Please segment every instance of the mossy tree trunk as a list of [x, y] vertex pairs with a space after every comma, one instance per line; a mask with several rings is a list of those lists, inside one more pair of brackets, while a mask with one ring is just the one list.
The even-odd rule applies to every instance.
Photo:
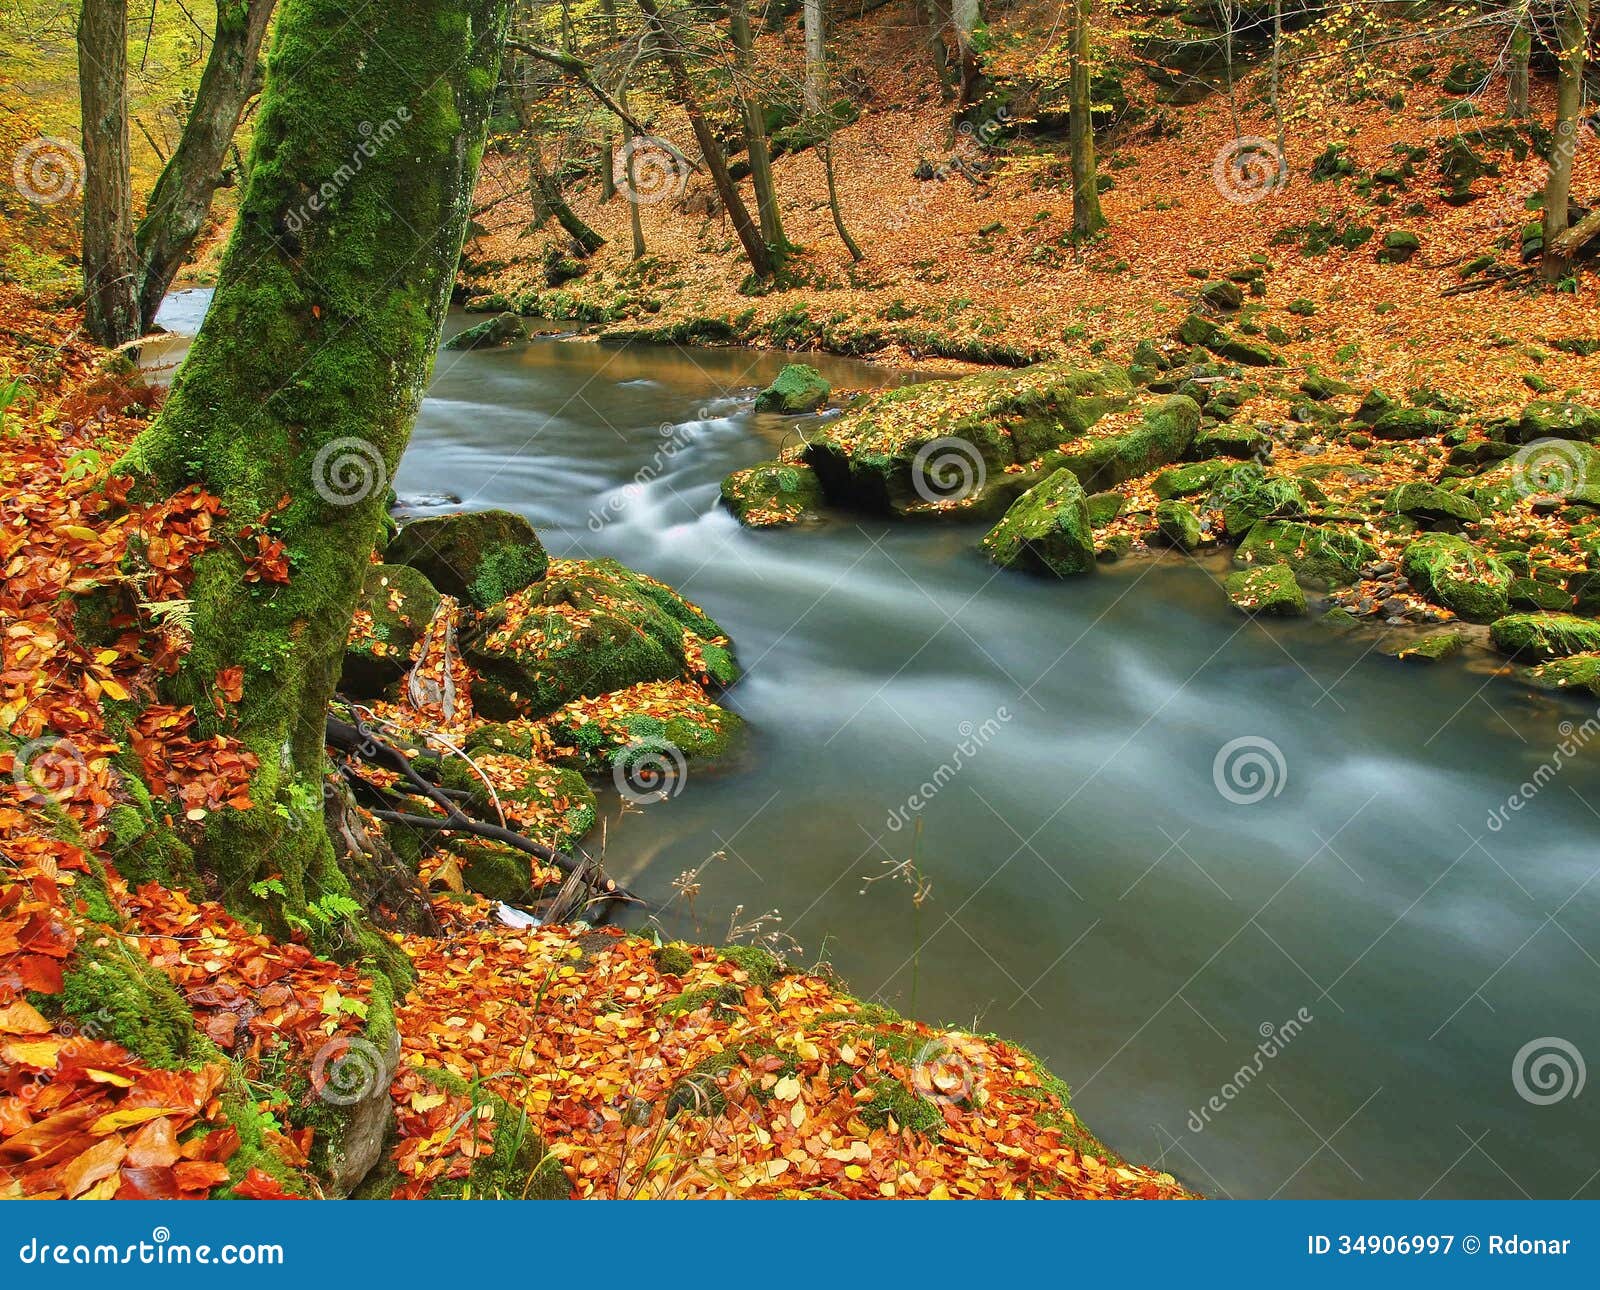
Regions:
[[156, 311], [204, 224], [238, 121], [257, 83], [259, 54], [275, 0], [218, 0], [213, 42], [184, 131], [175, 150], [161, 172], [135, 236], [139, 265], [139, 307], [143, 330], [150, 331]]
[[1107, 222], [1100, 207], [1092, 115], [1093, 106], [1090, 67], [1091, 52], [1089, 16], [1089, 0], [1070, 0], [1070, 82], [1070, 104], [1069, 137], [1073, 192], [1073, 231], [1080, 236], [1090, 235], [1105, 227]]
[[114, 348], [138, 337], [140, 333], [135, 246], [133, 237], [127, 90], [127, 0], [84, 0], [76, 32], [84, 161], [82, 264], [86, 327], [92, 339]]
[[[198, 484], [220, 497], [226, 510], [214, 532], [220, 543], [195, 563], [192, 647], [163, 691], [166, 700], [193, 705], [203, 734], [236, 736], [260, 761], [250, 784], [251, 808], [217, 810], [192, 827], [195, 869], [232, 906], [278, 930], [350, 888], [324, 824], [325, 720], [362, 578], [385, 518], [387, 484], [405, 447], [431, 368], [455, 274], [498, 72], [510, 0], [418, 0], [387, 8], [370, 22], [352, 22], [342, 0], [287, 0], [279, 16], [252, 153], [251, 174], [208, 316], [159, 417], [120, 463], [140, 494], [164, 495]], [[284, 544], [289, 580], [254, 579], [250, 558], [264, 539]], [[217, 685], [220, 672], [244, 668], [243, 698], [231, 703]], [[361, 948], [382, 955], [388, 944], [359, 920], [352, 925]]]
[[1526, 120], [1530, 115], [1529, 70], [1533, 36], [1532, 15], [1525, 9], [1514, 16], [1515, 27], [1510, 44], [1510, 64], [1507, 83], [1506, 116], [1513, 120]]

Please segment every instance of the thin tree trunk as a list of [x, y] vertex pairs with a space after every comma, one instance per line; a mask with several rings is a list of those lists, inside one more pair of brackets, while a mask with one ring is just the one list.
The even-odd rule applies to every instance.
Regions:
[[829, 208], [836, 231], [854, 262], [859, 263], [865, 258], [864, 253], [849, 231], [844, 221], [836, 184], [832, 155], [832, 140], [830, 136], [823, 139], [818, 145], [822, 157]]
[[1071, 0], [1070, 65], [1071, 87], [1069, 137], [1073, 190], [1073, 226], [1075, 234], [1086, 237], [1107, 226], [1099, 201], [1093, 131], [1090, 62], [1089, 0]]
[[1571, 253], [1558, 249], [1558, 241], [1568, 228], [1570, 196], [1574, 158], [1580, 144], [1583, 125], [1581, 118], [1583, 82], [1590, 8], [1589, 0], [1561, 0], [1558, 28], [1560, 49], [1555, 137], [1544, 195], [1542, 274], [1552, 282], [1565, 276], [1571, 270]]
[[929, 44], [937, 75], [940, 83], [942, 101], [949, 102], [957, 95], [956, 76], [953, 71], [949, 45], [945, 38], [945, 33], [950, 24], [948, 0], [923, 0], [924, 17], [929, 31]]
[[805, 78], [803, 92], [803, 106], [807, 115], [817, 115], [823, 108], [826, 49], [822, 0], [804, 0]]
[[82, 266], [86, 327], [91, 338], [113, 348], [141, 335], [137, 285], [137, 264], [132, 218], [127, 72], [127, 0], [84, 0], [77, 31], [84, 162]]
[[1510, 50], [1510, 69], [1508, 73], [1506, 115], [1513, 120], [1526, 120], [1530, 113], [1529, 72], [1533, 32], [1531, 14], [1525, 9], [1517, 14]]
[[535, 201], [541, 205], [544, 211], [553, 216], [568, 234], [585, 257], [592, 254], [605, 245], [605, 239], [586, 224], [572, 209], [564, 197], [557, 182], [552, 178], [544, 165], [538, 139], [529, 139], [527, 151], [530, 185]]
[[[627, 168], [626, 191], [630, 194], [637, 193], [637, 164], [633, 142], [637, 136], [625, 117], [622, 124], [623, 154]], [[642, 226], [642, 220], [638, 201], [630, 200], [628, 204], [633, 261], [642, 260], [647, 252]], [[625, 108], [627, 94], [625, 85], [619, 89], [617, 96]]]
[[260, 49], [275, 0], [218, 0], [214, 41], [183, 134], [156, 183], [136, 235], [140, 274], [139, 303], [142, 328], [149, 331], [157, 309], [190, 251], [206, 219], [231, 141], [246, 103], [256, 85]]
[[1280, 103], [1282, 76], [1283, 29], [1283, 0], [1274, 0], [1273, 13], [1273, 39], [1270, 86], [1270, 101], [1275, 127], [1280, 172], [1287, 166], [1287, 150], [1286, 127]]
[[761, 105], [752, 92], [754, 77], [752, 51], [752, 39], [747, 0], [729, 0], [729, 25], [736, 56], [736, 91], [740, 100], [745, 140], [748, 152], [762, 238], [777, 259], [793, 248], [783, 230], [773, 175], [769, 144]]
[[959, 70], [959, 87], [958, 101], [964, 106], [972, 102], [979, 74], [975, 45], [975, 31], [981, 20], [980, 0], [952, 0], [951, 6], [953, 25], [955, 31]]
[[608, 133], [603, 138], [598, 160], [597, 170], [600, 183], [600, 203], [605, 204], [615, 196], [614, 164], [615, 160], [615, 137]]
[[773, 254], [761, 237], [760, 230], [751, 218], [728, 168], [725, 155], [705, 116], [693, 89], [682, 48], [663, 19], [655, 0], [635, 0], [649, 24], [663, 63], [667, 70], [673, 98], [687, 115], [719, 198], [730, 219], [755, 274], [763, 278], [772, 277], [776, 267]]
[[[222, 500], [211, 548], [194, 565], [192, 647], [160, 693], [169, 702], [193, 706], [202, 736], [233, 736], [257, 759], [247, 809], [220, 808], [182, 830], [198, 871], [227, 903], [281, 932], [317, 900], [350, 889], [322, 817], [326, 719], [361, 582], [384, 522], [387, 486], [406, 444], [432, 365], [454, 280], [495, 87], [511, 0], [408, 0], [368, 22], [350, 22], [345, 0], [286, 0], [279, 17], [246, 189], [209, 313], [159, 416], [118, 465], [138, 496], [164, 496], [196, 485]], [[399, 972], [394, 947], [362, 923], [355, 928], [360, 949]], [[235, 666], [244, 670], [242, 698], [228, 701], [217, 677]], [[260, 548], [282, 542], [286, 573], [252, 560]]]

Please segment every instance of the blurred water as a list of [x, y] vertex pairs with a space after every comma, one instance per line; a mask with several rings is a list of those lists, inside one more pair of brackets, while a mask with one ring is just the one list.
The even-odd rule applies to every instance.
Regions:
[[[1332, 637], [1310, 623], [1252, 624], [1231, 613], [1206, 563], [1128, 563], [1064, 585], [995, 572], [972, 550], [980, 529], [837, 521], [818, 531], [745, 532], [716, 504], [724, 473], [772, 455], [796, 423], [748, 410], [782, 356], [545, 341], [504, 351], [443, 353], [396, 486], [402, 497], [441, 493], [525, 513], [560, 556], [614, 556], [679, 588], [730, 631], [748, 674], [724, 700], [752, 723], [752, 748], [737, 767], [692, 771], [680, 796], [623, 814], [608, 793], [610, 871], [664, 906], [658, 917], [668, 933], [721, 938], [739, 905], [743, 921], [775, 908], [810, 960], [825, 955], [857, 990], [934, 1021], [997, 1032], [1034, 1048], [1074, 1089], [1078, 1111], [1113, 1146], [1219, 1196], [1595, 1196], [1600, 1134], [1593, 1094], [1538, 1105], [1519, 1094], [1512, 1064], [1528, 1042], [1553, 1036], [1600, 1060], [1597, 817], [1600, 777], [1585, 750], [1495, 832], [1485, 822], [1594, 706], [1534, 697], [1479, 662], [1424, 668], [1369, 654], [1366, 636]], [[863, 882], [913, 853], [933, 892], [918, 914], [903, 881]], [[1216, 774], [1220, 750], [1261, 751], [1268, 786]], [[871, 386], [896, 377], [861, 363], [815, 360], [838, 387]], [[672, 879], [715, 854], [693, 911], [673, 899]], [[1269, 1027], [1280, 1027], [1277, 1055], [1258, 1056]]]

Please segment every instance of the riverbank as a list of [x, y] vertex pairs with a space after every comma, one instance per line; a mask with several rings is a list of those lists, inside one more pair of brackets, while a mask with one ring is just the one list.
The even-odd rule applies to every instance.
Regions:
[[[1188, 1194], [1166, 1173], [1123, 1163], [1082, 1128], [1061, 1085], [1026, 1052], [995, 1038], [929, 1027], [849, 997], [822, 964], [802, 972], [757, 945], [715, 949], [579, 926], [541, 927], [471, 890], [472, 851], [412, 854], [438, 931], [392, 934], [416, 984], [398, 995], [355, 960], [337, 907], [287, 938], [272, 938], [235, 914], [240, 895], [185, 884], [181, 854], [153, 851], [152, 820], [174, 830], [239, 805], [248, 768], [227, 741], [193, 739], [193, 714], [153, 703], [153, 685], [184, 642], [183, 593], [215, 506], [203, 493], [132, 508], [120, 501], [107, 471], [160, 402], [130, 371], [71, 338], [72, 317], [38, 310], [6, 287], [6, 365], [29, 378], [7, 412], [4, 454], [6, 644], [3, 838], [11, 866], [0, 910], [0, 942], [12, 946], [0, 984], [0, 1158], [10, 1196], [548, 1195], [1173, 1196]], [[534, 807], [511, 821], [561, 847], [587, 831], [569, 768], [518, 714], [493, 732], [466, 715], [475, 696], [520, 705], [502, 672], [489, 690], [446, 649], [433, 668], [396, 576], [384, 575], [352, 637], [365, 667], [407, 662], [402, 674], [432, 686], [411, 706], [414, 723], [453, 693], [452, 732], [476, 744], [498, 794]], [[502, 608], [549, 580], [589, 576], [560, 562], [533, 569], [525, 543], [479, 548], [476, 575], [454, 591], [509, 629], [530, 619]], [[605, 748], [579, 732], [619, 714], [635, 739], [641, 712], [572, 711], [565, 693], [543, 695], [572, 753]], [[632, 588], [639, 613], [694, 614], [659, 585], [613, 572], [592, 592], [612, 608]], [[710, 627], [678, 660], [708, 682], [732, 679]], [[519, 892], [538, 900], [540, 871], [525, 858]], [[358, 809], [343, 825], [384, 835], [371, 811]], [[548, 768], [558, 790], [518, 794]], [[367, 710], [394, 721], [407, 700]], [[278, 577], [264, 544], [262, 576]]]

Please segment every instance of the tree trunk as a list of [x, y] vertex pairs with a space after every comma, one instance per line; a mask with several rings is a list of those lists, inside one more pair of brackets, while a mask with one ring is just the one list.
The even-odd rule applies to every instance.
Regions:
[[1270, 102], [1275, 125], [1276, 142], [1278, 154], [1277, 162], [1281, 174], [1286, 173], [1287, 159], [1286, 127], [1281, 105], [1283, 37], [1283, 0], [1274, 0], [1273, 11], [1273, 38], [1270, 80]]
[[597, 164], [597, 171], [600, 184], [600, 204], [608, 203], [616, 194], [614, 173], [616, 138], [608, 133], [603, 138]]
[[1070, 17], [1070, 73], [1071, 87], [1069, 133], [1073, 194], [1073, 230], [1079, 236], [1090, 235], [1105, 227], [1107, 222], [1100, 207], [1093, 131], [1090, 62], [1089, 0], [1071, 0]]
[[[322, 817], [326, 717], [363, 575], [385, 521], [387, 486], [406, 444], [431, 368], [454, 279], [486, 130], [511, 0], [415, 0], [385, 9], [380, 20], [352, 23], [344, 0], [286, 0], [278, 21], [246, 190], [211, 307], [157, 421], [136, 440], [118, 469], [131, 477], [136, 496], [163, 496], [197, 485], [222, 500], [214, 547], [195, 562], [192, 646], [161, 693], [166, 701], [194, 706], [202, 736], [234, 736], [258, 759], [247, 809], [222, 808], [184, 829], [198, 868], [228, 904], [280, 931], [320, 898], [349, 890]], [[357, 947], [392, 966], [395, 948], [361, 923]], [[259, 548], [282, 542], [288, 579], [251, 560]], [[244, 670], [242, 698], [229, 702], [217, 677], [236, 665]], [[262, 894], [261, 881], [275, 878], [284, 892]]]
[[672, 96], [688, 117], [719, 199], [728, 214], [754, 272], [760, 278], [772, 277], [776, 267], [772, 251], [768, 248], [742, 199], [729, 171], [723, 150], [705, 117], [691, 82], [682, 48], [664, 20], [655, 0], [635, 0], [648, 23], [668, 75]]
[[1589, 0], [1561, 0], [1558, 27], [1560, 52], [1555, 137], [1544, 194], [1542, 275], [1548, 280], [1557, 281], [1571, 272], [1572, 254], [1558, 251], [1557, 242], [1568, 228], [1570, 195], [1574, 159], [1581, 141], [1583, 81], [1590, 7]]
[[586, 257], [605, 245], [605, 239], [591, 228], [574, 212], [561, 193], [559, 185], [550, 175], [543, 163], [538, 139], [529, 139], [527, 151], [530, 185], [536, 203], [556, 219], [561, 226], [573, 239], [580, 252]]
[[780, 258], [793, 247], [784, 234], [774, 182], [768, 138], [761, 105], [753, 93], [752, 39], [747, 0], [729, 0], [729, 25], [736, 56], [736, 91], [740, 101], [745, 139], [748, 152], [762, 239], [773, 252], [775, 258]]
[[150, 331], [156, 311], [187, 256], [206, 219], [231, 141], [246, 103], [255, 88], [259, 54], [275, 0], [218, 0], [214, 41], [185, 128], [174, 152], [160, 174], [136, 234], [139, 268], [139, 308], [143, 331]]
[[93, 340], [113, 348], [141, 335], [137, 285], [137, 263], [132, 221], [127, 82], [127, 0], [84, 0], [77, 30], [84, 163], [82, 264], [86, 328]]
[[956, 79], [953, 72], [949, 46], [945, 38], [945, 33], [950, 24], [949, 10], [947, 0], [923, 0], [924, 15], [929, 34], [929, 44], [941, 90], [941, 99], [949, 103], [956, 95]]
[[977, 83], [980, 77], [975, 45], [975, 31], [981, 20], [980, 0], [952, 0], [951, 7], [953, 25], [955, 30], [959, 77], [958, 102], [964, 106], [969, 105], [973, 100]]
[[1516, 24], [1510, 47], [1510, 68], [1508, 72], [1506, 114], [1511, 120], [1526, 120], [1530, 115], [1529, 70], [1533, 34], [1531, 13], [1524, 11], [1517, 15]]
[[[633, 142], [637, 136], [628, 121], [624, 119], [622, 123], [623, 155], [627, 169], [626, 190], [630, 195], [638, 192], [637, 164]], [[630, 199], [628, 205], [633, 261], [642, 260], [647, 252], [642, 227], [642, 220], [638, 202]], [[618, 96], [626, 110], [626, 87], [619, 89]]]
[[804, 17], [805, 75], [803, 94], [803, 106], [807, 115], [815, 115], [823, 109], [826, 50], [822, 0], [804, 0]]
[[864, 253], [849, 231], [844, 221], [837, 188], [832, 156], [832, 140], [830, 135], [817, 144], [823, 160], [827, 196], [830, 212], [837, 234], [854, 262], [859, 263], [865, 258]]

